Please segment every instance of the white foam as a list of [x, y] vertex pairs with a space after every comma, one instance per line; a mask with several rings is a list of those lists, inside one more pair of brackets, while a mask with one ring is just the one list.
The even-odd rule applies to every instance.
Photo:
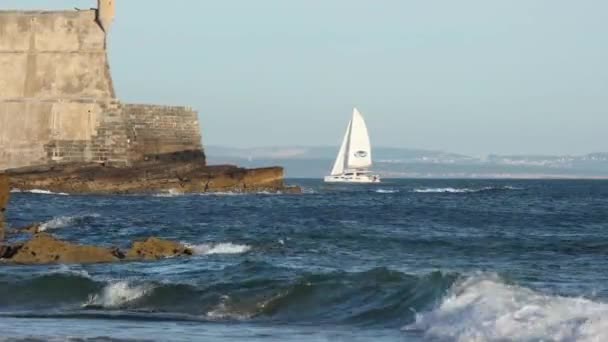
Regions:
[[231, 298], [227, 295], [220, 297], [220, 303], [210, 311], [206, 313], [206, 318], [213, 320], [245, 320], [250, 318], [253, 316], [251, 313], [243, 312], [238, 312], [237, 310], [230, 308], [229, 302]]
[[313, 188], [301, 186], [301, 193], [304, 194], [316, 194], [316, 192]]
[[184, 193], [176, 189], [169, 189], [168, 191], [159, 193], [152, 195], [155, 197], [175, 197], [184, 195]]
[[100, 294], [95, 294], [90, 296], [85, 306], [97, 306], [107, 308], [117, 308], [123, 306], [148, 294], [154, 287], [143, 285], [133, 285], [125, 281], [119, 281], [105, 286]]
[[400, 190], [392, 189], [376, 189], [375, 192], [378, 193], [383, 193], [387, 194], [398, 193], [399, 191]]
[[41, 224], [38, 231], [44, 231], [52, 229], [57, 229], [66, 227], [73, 224], [78, 220], [90, 217], [98, 217], [101, 215], [95, 214], [90, 215], [74, 216], [62, 216], [56, 217], [48, 221]]
[[67, 196], [69, 195], [68, 193], [58, 192], [52, 192], [48, 190], [37, 189], [25, 190], [16, 189], [12, 189], [11, 192], [14, 193], [30, 193], [34, 194], [53, 195]]
[[91, 275], [84, 269], [77, 267], [79, 266], [73, 265], [68, 265], [60, 264], [57, 269], [51, 271], [51, 274], [63, 274], [74, 275], [92, 279]]
[[473, 276], [458, 284], [454, 285], [439, 307], [427, 313], [418, 314], [414, 323], [403, 328], [405, 330], [423, 331], [426, 337], [433, 340], [468, 341], [598, 341], [608, 341], [608, 304], [593, 301], [586, 299], [547, 295], [519, 286], [505, 284], [494, 274]]
[[234, 244], [230, 242], [226, 243], [208, 244], [203, 244], [195, 245], [185, 244], [185, 246], [192, 249], [195, 254], [200, 255], [227, 254], [239, 254], [248, 252], [252, 248], [247, 245]]
[[413, 192], [418, 193], [472, 193], [488, 191], [495, 190], [522, 190], [522, 188], [515, 187], [511, 186], [497, 187], [493, 187], [489, 187], [475, 188], [455, 188], [451, 187], [439, 188], [422, 188], [414, 189]]

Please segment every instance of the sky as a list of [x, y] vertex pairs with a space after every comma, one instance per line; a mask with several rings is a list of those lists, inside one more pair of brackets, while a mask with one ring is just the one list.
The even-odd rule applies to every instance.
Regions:
[[[365, 115], [373, 146], [434, 149], [474, 155], [499, 154], [579, 154], [608, 151], [608, 19], [608, 2], [603, 0], [522, 0], [500, 1], [474, 0], [289, 0], [227, 0], [205, 1], [117, 0], [117, 16], [109, 37], [111, 70], [118, 95], [123, 102], [187, 105], [199, 110], [204, 144], [240, 147], [303, 145], [339, 145], [354, 105]], [[61, 9], [96, 7], [96, 0], [1, 0], [0, 9], [32, 8]]]

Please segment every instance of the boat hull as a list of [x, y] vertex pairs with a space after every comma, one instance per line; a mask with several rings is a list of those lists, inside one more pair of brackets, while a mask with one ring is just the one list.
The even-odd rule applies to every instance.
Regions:
[[380, 183], [381, 181], [379, 176], [375, 175], [331, 175], [329, 176], [325, 176], [324, 181], [327, 183], [357, 183], [361, 184], [372, 183]]

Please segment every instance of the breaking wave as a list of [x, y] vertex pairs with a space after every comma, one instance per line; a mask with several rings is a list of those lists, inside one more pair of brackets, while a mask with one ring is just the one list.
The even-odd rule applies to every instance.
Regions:
[[100, 215], [96, 214], [85, 214], [87, 215], [67, 216], [62, 216], [56, 217], [52, 219], [41, 224], [38, 231], [45, 231], [55, 229], [63, 228], [81, 223], [85, 223], [95, 218], [100, 217]]
[[230, 196], [241, 196], [264, 195], [280, 195], [284, 194], [280, 191], [275, 192], [265, 191], [250, 192], [228, 191], [200, 192], [198, 193], [184, 193], [179, 191], [175, 189], [171, 189], [165, 192], [161, 192], [152, 194], [153, 197], [157, 197], [164, 198], [186, 196], [211, 196], [215, 197]]
[[522, 188], [515, 187], [511, 186], [505, 186], [501, 187], [493, 187], [471, 188], [455, 188], [451, 187], [439, 188], [418, 188], [411, 191], [418, 193], [470, 193], [487, 192], [494, 191], [517, 190], [522, 190]]
[[373, 191], [377, 193], [389, 194], [398, 193], [399, 191], [400, 190], [392, 189], [377, 189]]
[[68, 193], [58, 192], [54, 192], [47, 190], [38, 189], [24, 190], [16, 189], [12, 189], [11, 192], [14, 193], [29, 193], [33, 194], [52, 195], [66, 196], [70, 195]]
[[542, 294], [524, 287], [506, 284], [496, 274], [480, 274], [456, 283], [438, 307], [425, 313], [418, 314], [414, 323], [404, 327], [404, 330], [412, 330], [423, 331], [426, 337], [434, 340], [477, 341], [539, 341], [543, 340], [558, 341], [608, 341], [608, 304], [596, 302], [586, 299]]
[[159, 193], [153, 194], [153, 197], [175, 197], [184, 195], [184, 193], [179, 191], [176, 189], [169, 189], [168, 191]]
[[[517, 285], [506, 282], [494, 273], [465, 274], [434, 272], [423, 274], [409, 274], [383, 268], [376, 268], [361, 272], [308, 273], [295, 275], [291, 271], [256, 262], [244, 262], [213, 274], [201, 275], [197, 282], [186, 284], [161, 281], [102, 281], [67, 270], [38, 276], [28, 279], [21, 279], [6, 275], [0, 277], [0, 293], [10, 293], [10, 296], [0, 296], [0, 307], [17, 309], [15, 315], [37, 317], [59, 315], [57, 307], [72, 308], [66, 312], [72, 316], [119, 317], [142, 319], [162, 319], [204, 321], [236, 321], [249, 320], [290, 323], [341, 324], [360, 326], [378, 326], [416, 332], [431, 340], [446, 341], [601, 341], [608, 340], [608, 304], [588, 299], [545, 294]], [[32, 314], [23, 314], [29, 308]]]
[[124, 281], [108, 284], [99, 294], [94, 294], [90, 295], [88, 300], [84, 305], [84, 307], [95, 308], [120, 308], [130, 303], [143, 297], [148, 293], [153, 290], [153, 286], [149, 285], [134, 285]]
[[[11, 293], [11, 296], [0, 296], [0, 306], [4, 308], [14, 308], [18, 316], [44, 317], [68, 313], [73, 317], [93, 315], [101, 317], [132, 313], [139, 313], [139, 317], [157, 313], [178, 319], [210, 321], [226, 321], [254, 319], [260, 321], [324, 323], [391, 326], [398, 330], [405, 320], [414, 321], [413, 308], [418, 311], [429, 308], [440, 298], [456, 279], [456, 275], [437, 272], [421, 275], [411, 275], [382, 268], [377, 268], [362, 272], [335, 272], [294, 275], [287, 271], [262, 263], [244, 262], [217, 274], [204, 276], [195, 283], [186, 284], [161, 281], [122, 280], [102, 281], [74, 273], [53, 273], [25, 280], [18, 280], [8, 277], [0, 278], [0, 293]], [[57, 307], [70, 309], [63, 313], [57, 311]]]
[[207, 244], [191, 245], [193, 244], [186, 244], [186, 246], [192, 249], [195, 254], [200, 255], [227, 254], [240, 254], [245, 253], [251, 250], [251, 246], [247, 245], [234, 244], [230, 242], [225, 243]]

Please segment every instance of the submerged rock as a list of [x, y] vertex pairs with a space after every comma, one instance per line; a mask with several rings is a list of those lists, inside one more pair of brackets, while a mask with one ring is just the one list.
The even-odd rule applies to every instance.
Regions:
[[126, 253], [126, 258], [132, 260], [155, 260], [163, 258], [181, 256], [194, 254], [192, 250], [179, 243], [171, 241], [163, 240], [153, 237], [151, 237], [144, 241], [134, 242], [132, 248]]

